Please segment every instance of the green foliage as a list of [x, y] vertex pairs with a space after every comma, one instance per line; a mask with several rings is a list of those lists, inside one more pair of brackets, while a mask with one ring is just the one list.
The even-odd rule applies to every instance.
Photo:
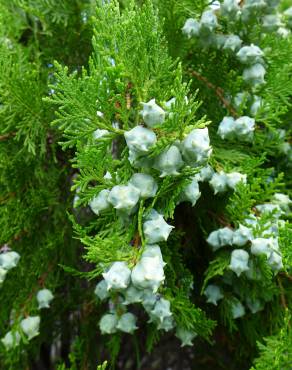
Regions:
[[[263, 42], [263, 47], [269, 46], [269, 51], [267, 54], [267, 59], [269, 64], [268, 85], [264, 92], [264, 97], [269, 104], [269, 109], [268, 114], [263, 114], [259, 117], [262, 122], [270, 127], [270, 124], [275, 130], [276, 122], [282, 126], [282, 122], [281, 117], [291, 109], [291, 79], [289, 78], [292, 68], [292, 64], [288, 62], [292, 47], [292, 42], [289, 37], [288, 40], [280, 39], [280, 40], [273, 35], [268, 35]], [[267, 138], [262, 138], [266, 147], [272, 146], [272, 143], [268, 144]]]
[[255, 360], [255, 366], [250, 369], [252, 370], [258, 370], [269, 369], [274, 370], [287, 369], [291, 366], [292, 356], [291, 348], [292, 348], [291, 320], [290, 314], [287, 312], [285, 323], [283, 327], [276, 335], [265, 338], [264, 344], [259, 342], [258, 347], [260, 352], [260, 356]]
[[291, 224], [287, 223], [286, 223], [284, 227], [280, 229], [280, 233], [279, 235], [280, 239], [281, 251], [282, 251], [285, 262], [285, 266], [289, 267], [288, 268], [289, 273], [290, 273], [292, 266], [292, 251], [291, 247], [292, 243], [292, 228]]
[[150, 324], [150, 325], [147, 326], [147, 336], [146, 345], [146, 349], [148, 353], [152, 352], [152, 351], [159, 342], [160, 338], [160, 334], [157, 330], [155, 326]]
[[97, 370], [106, 370], [107, 366], [107, 361], [105, 361], [102, 365], [98, 365], [97, 368]]
[[[23, 149], [34, 155], [37, 153], [44, 156], [46, 148], [46, 130], [48, 130], [48, 120], [44, 115], [44, 109], [41, 97], [45, 92], [42, 77], [39, 70], [39, 61], [36, 62], [33, 68], [28, 67], [30, 62], [27, 56], [21, 49], [12, 54], [7, 48], [2, 46], [0, 50], [0, 56], [1, 60], [0, 67], [1, 81], [0, 85], [1, 95], [1, 99], [3, 106], [1, 110], [2, 132], [9, 135], [14, 136], [17, 141], [23, 143]], [[20, 60], [19, 64], [14, 63], [15, 58]]]
[[187, 298], [183, 295], [177, 289], [176, 295], [171, 301], [171, 307], [176, 321], [178, 325], [189, 330], [197, 333], [204, 338], [207, 339], [209, 338], [216, 324], [215, 322], [207, 318], [205, 314], [201, 309], [197, 307]]
[[222, 276], [230, 263], [230, 257], [229, 253], [224, 252], [222, 253], [217, 255], [215, 259], [211, 261], [208, 268], [205, 272], [205, 276], [204, 283], [202, 287], [201, 293], [203, 293], [209, 281], [213, 278], [218, 276]]
[[[82, 363], [83, 356], [82, 353], [83, 349], [83, 344], [81, 340], [77, 339], [73, 344], [73, 348], [69, 355], [69, 357], [70, 367], [66, 367], [65, 363], [57, 365], [57, 370], [76, 370], [80, 369], [80, 366], [86, 366], [86, 364]], [[104, 361], [101, 365], [97, 365], [97, 366], [96, 370], [106, 370], [107, 368], [108, 362]]]
[[275, 192], [281, 192], [284, 185], [283, 180], [284, 174], [280, 173], [275, 179], [273, 176], [273, 169], [266, 170], [260, 169], [255, 169], [249, 173], [250, 179], [249, 183], [247, 185], [241, 184], [238, 185], [236, 191], [232, 194], [226, 207], [227, 213], [231, 220], [236, 221], [240, 223], [245, 219], [249, 212], [255, 205], [264, 203], [270, 200]]

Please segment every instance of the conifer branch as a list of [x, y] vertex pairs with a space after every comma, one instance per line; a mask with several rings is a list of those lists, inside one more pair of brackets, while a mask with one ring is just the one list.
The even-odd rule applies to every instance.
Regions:
[[216, 95], [221, 101], [222, 103], [230, 113], [232, 116], [236, 118], [239, 117], [238, 113], [228, 100], [225, 98], [224, 94], [224, 90], [220, 87], [216, 86], [212, 83], [205, 77], [196, 71], [192, 70], [189, 70], [189, 73], [205, 84], [208, 88], [214, 90], [214, 91]]
[[[0, 328], [0, 362], [3, 368], [29, 368], [49, 358], [50, 366], [60, 370], [96, 368], [96, 353], [104, 354], [108, 343], [96, 336], [96, 321], [102, 334], [109, 334], [108, 348], [112, 367], [123, 368], [123, 358], [133, 356], [133, 350], [159, 348], [158, 340], [165, 330], [167, 347], [175, 335], [184, 347], [193, 345], [199, 350], [195, 358], [190, 356], [194, 368], [205, 359], [212, 367], [216, 361], [227, 369], [233, 359], [235, 367], [242, 368], [242, 352], [252, 364], [258, 340], [260, 356], [253, 369], [287, 368], [292, 362], [292, 341], [289, 308], [292, 299], [290, 266], [292, 262], [290, 217], [291, 209], [291, 115], [292, 67], [288, 62], [292, 52], [292, 6], [289, 20], [283, 13], [286, 1], [262, 0], [259, 8], [256, 1], [220, 1], [220, 7], [210, 8], [212, 1], [173, 0], [147, 1], [102, 1], [78, 0], [63, 2], [56, 0], [0, 0], [0, 93], [1, 97], [0, 168], [0, 293], [1, 297]], [[221, 335], [214, 337], [214, 359], [206, 358], [210, 346], [196, 345], [196, 335], [210, 342], [216, 323], [211, 317], [216, 318]], [[42, 294], [54, 287], [55, 303], [42, 315]], [[135, 334], [134, 347], [122, 337], [124, 332]], [[37, 323], [37, 330], [27, 331], [29, 321]], [[172, 340], [174, 345], [173, 358], [179, 343]], [[273, 4], [278, 2], [280, 6], [276, 13]], [[57, 352], [57, 358], [45, 356]], [[106, 362], [97, 369], [105, 370]], [[79, 278], [87, 280], [73, 284]]]
[[37, 281], [37, 285], [34, 287], [24, 303], [23, 304], [21, 309], [18, 315], [24, 314], [25, 318], [26, 317], [30, 314], [26, 312], [26, 310], [28, 305], [31, 301], [35, 295], [39, 288], [43, 288], [45, 284], [45, 282], [49, 274], [52, 270], [55, 264], [55, 262], [52, 262], [49, 266], [47, 270], [43, 272], [43, 274], [39, 277]]

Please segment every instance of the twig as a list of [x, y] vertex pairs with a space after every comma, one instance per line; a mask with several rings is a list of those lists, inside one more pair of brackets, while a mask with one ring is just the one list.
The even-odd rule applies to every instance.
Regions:
[[48, 275], [52, 270], [54, 266], [54, 263], [51, 263], [48, 268], [48, 270], [43, 273], [38, 280], [38, 284], [40, 287], [44, 287], [44, 284], [46, 279]]
[[16, 193], [15, 192], [11, 192], [7, 194], [6, 194], [4, 197], [0, 198], [0, 204], [5, 202], [10, 199], [16, 196]]
[[45, 281], [48, 275], [52, 270], [54, 266], [54, 262], [52, 262], [49, 266], [47, 270], [40, 276], [37, 282], [37, 286], [34, 287], [24, 303], [22, 304], [22, 308], [18, 314], [17, 316], [21, 315], [19, 314], [24, 314], [25, 318], [26, 317], [29, 315], [26, 310], [27, 306], [34, 296], [39, 287], [43, 289]]
[[281, 303], [282, 303], [283, 308], [287, 309], [288, 308], [284, 293], [284, 289], [280, 278], [278, 275], [277, 279], [280, 290]]
[[141, 238], [139, 232], [137, 231], [134, 236], [131, 242], [132, 246], [136, 247], [134, 248], [139, 248], [139, 247], [141, 244]]
[[229, 101], [225, 98], [224, 94], [224, 90], [221, 88], [216, 86], [208, 80], [208, 79], [197, 72], [193, 70], [189, 70], [190, 74], [195, 77], [199, 80], [203, 82], [207, 87], [215, 91], [215, 92], [217, 96], [221, 101], [226, 108], [230, 113], [230, 114], [236, 118], [240, 116], [238, 114], [236, 111]]
[[221, 217], [224, 217], [219, 215], [218, 215], [212, 211], [211, 210], [207, 210], [208, 213], [215, 219], [223, 226], [228, 227], [232, 229], [233, 229], [230, 223], [229, 223]]
[[133, 89], [133, 85], [130, 81], [127, 86], [126, 99], [126, 106], [128, 110], [131, 109], [132, 100], [131, 91], [132, 87]]
[[6, 134], [0, 135], [0, 141], [3, 141], [11, 137], [16, 135], [16, 134], [15, 132], [11, 132]]
[[290, 281], [292, 281], [292, 276], [286, 273], [282, 272], [278, 274], [286, 278]]

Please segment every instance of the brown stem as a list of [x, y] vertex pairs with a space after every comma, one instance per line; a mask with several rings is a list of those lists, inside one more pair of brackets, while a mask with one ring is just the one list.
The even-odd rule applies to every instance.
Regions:
[[193, 70], [189, 70], [190, 74], [195, 77], [199, 80], [203, 82], [207, 87], [215, 91], [215, 92], [217, 96], [221, 101], [222, 103], [230, 113], [230, 114], [236, 118], [240, 116], [238, 114], [236, 111], [229, 101], [225, 98], [224, 94], [224, 90], [221, 88], [216, 86], [208, 80], [208, 79], [197, 72]]
[[16, 134], [15, 132], [11, 132], [6, 134], [0, 135], [0, 141], [3, 141], [11, 137], [16, 135]]
[[45, 281], [48, 275], [52, 270], [54, 266], [54, 265], [53, 261], [49, 266], [47, 270], [40, 276], [37, 282], [37, 286], [34, 287], [24, 303], [23, 303], [21, 311], [18, 314], [18, 316], [23, 313], [26, 318], [29, 314], [26, 309], [27, 307], [27, 306], [32, 299], [39, 288], [43, 288], [44, 286]]
[[4, 197], [0, 198], [0, 204], [5, 202], [10, 199], [16, 196], [16, 193], [15, 192], [11, 192], [7, 194], [6, 194]]
[[210, 210], [206, 211], [223, 226], [228, 227], [232, 229], [233, 229], [230, 223], [229, 223], [223, 218], [224, 216], [217, 215], [217, 214]]
[[280, 272], [282, 273], [279, 273], [279, 275], [286, 278], [290, 281], [292, 281], [292, 276], [291, 276], [288, 274], [284, 272]]
[[134, 237], [133, 240], [133, 245], [135, 248], [139, 248], [139, 247], [141, 244], [141, 238], [138, 231], [137, 232]]
[[284, 309], [287, 309], [288, 308], [284, 292], [284, 289], [280, 278], [278, 275], [277, 279], [280, 290], [280, 292], [281, 302]]

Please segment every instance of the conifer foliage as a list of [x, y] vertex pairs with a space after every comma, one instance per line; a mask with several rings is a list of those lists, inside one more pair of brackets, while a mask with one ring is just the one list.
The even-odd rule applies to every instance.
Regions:
[[159, 348], [161, 342], [172, 344], [171, 356], [190, 356], [190, 363], [204, 364], [213, 369], [290, 369], [292, 362], [291, 344], [292, 272], [291, 186], [292, 160], [291, 134], [292, 126], [292, 4], [284, 0], [225, 0], [221, 1], [191, 0], [102, 1], [80, 0], [0, 0], [0, 298], [0, 368], [14, 370], [27, 368], [86, 369], [126, 368], [127, 359], [132, 358], [128, 368], [143, 368], [148, 353]]

